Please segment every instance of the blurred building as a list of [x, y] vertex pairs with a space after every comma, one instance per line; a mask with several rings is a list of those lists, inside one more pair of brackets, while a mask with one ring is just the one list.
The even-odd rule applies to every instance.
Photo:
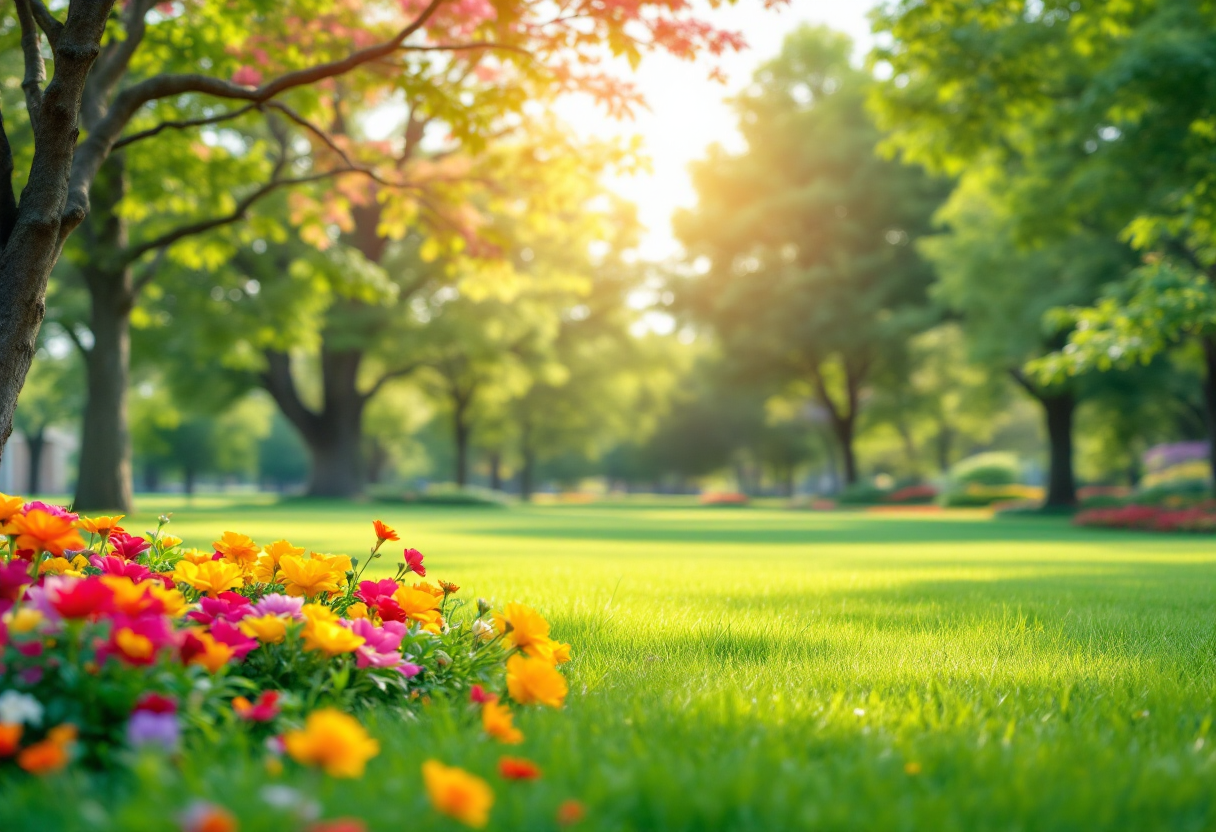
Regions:
[[[74, 433], [50, 427], [46, 432], [40, 463], [39, 492], [43, 494], [61, 494], [68, 493], [74, 477], [74, 462], [78, 441]], [[4, 449], [3, 457], [0, 461], [0, 493], [26, 495], [30, 481], [30, 458], [28, 444], [25, 437], [15, 430]]]

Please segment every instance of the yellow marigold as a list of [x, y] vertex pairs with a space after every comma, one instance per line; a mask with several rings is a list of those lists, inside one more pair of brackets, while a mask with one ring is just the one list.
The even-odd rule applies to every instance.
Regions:
[[24, 498], [0, 493], [0, 524], [6, 523], [14, 516], [20, 512], [24, 504]]
[[208, 631], [199, 628], [188, 631], [198, 640], [197, 650], [193, 651], [187, 660], [186, 664], [198, 664], [204, 667], [213, 674], [219, 672], [232, 658], [235, 652], [228, 645], [215, 639]]
[[302, 764], [320, 767], [331, 777], [356, 778], [363, 775], [367, 761], [379, 754], [379, 745], [355, 718], [336, 709], [327, 708], [312, 712], [307, 718], [303, 729], [285, 732], [282, 739], [285, 750], [294, 760]]
[[183, 542], [182, 538], [173, 535], [163, 534], [157, 538], [160, 547], [163, 552], [174, 548], [178, 546]]
[[126, 515], [116, 515], [114, 516], [102, 516], [91, 518], [82, 517], [79, 521], [80, 528], [92, 534], [99, 535], [106, 538]]
[[181, 554], [181, 560], [192, 563], [199, 564], [212, 561], [214, 553], [191, 548], [184, 550]]
[[428, 582], [419, 582], [414, 584], [412, 588], [419, 591], [428, 593], [437, 598], [443, 598], [444, 594], [444, 590]]
[[304, 639], [305, 650], [318, 650], [331, 657], [345, 653], [353, 652], [364, 643], [365, 639], [338, 623], [329, 621], [313, 621], [306, 624], [302, 632]]
[[245, 535], [230, 531], [225, 531], [220, 540], [213, 542], [214, 550], [221, 554], [224, 560], [240, 565], [242, 569], [247, 570], [251, 569], [258, 556], [260, 549], [252, 539]]
[[561, 643], [554, 641], [552, 643], [552, 660], [554, 664], [562, 664], [570, 661], [571, 655], [571, 645], [567, 643]]
[[284, 556], [280, 562], [281, 578], [287, 595], [312, 598], [324, 592], [335, 592], [340, 588], [339, 579], [344, 579], [344, 575], [336, 571], [326, 562], [317, 560], [307, 560], [294, 556]]
[[215, 597], [221, 592], [239, 587], [244, 583], [242, 570], [239, 565], [221, 560], [209, 560], [198, 564], [183, 559], [177, 563], [172, 576], [176, 582], [188, 585], [200, 592]]
[[239, 622], [239, 627], [243, 633], [264, 643], [280, 643], [285, 639], [288, 623], [286, 617], [275, 615], [264, 615], [256, 617], [245, 617]]
[[311, 603], [307, 603], [302, 606], [301, 612], [309, 623], [326, 622], [334, 623], [340, 620], [340, 617], [329, 607], [323, 604]]
[[27, 606], [22, 606], [5, 616], [4, 620], [9, 630], [15, 633], [25, 633], [34, 630], [44, 619], [43, 614], [34, 608]]
[[188, 606], [187, 602], [183, 594], [178, 589], [170, 589], [158, 580], [149, 580], [145, 582], [152, 597], [163, 603], [165, 614], [171, 617], [176, 617], [184, 613]]
[[370, 614], [367, 605], [362, 602], [355, 602], [348, 607], [346, 611], [346, 616], [351, 619], [370, 619]]
[[442, 624], [442, 618], [439, 609], [439, 598], [430, 593], [410, 587], [401, 587], [394, 593], [393, 598], [410, 620], [419, 622], [424, 630], [435, 633], [441, 632]]
[[60, 575], [72, 569], [72, 563], [63, 557], [53, 557], [40, 561], [38, 568], [39, 574], [52, 573], [50, 574]]
[[489, 813], [494, 801], [493, 791], [484, 780], [457, 767], [449, 767], [433, 759], [423, 762], [422, 769], [425, 786], [430, 800], [435, 810], [471, 827], [482, 828], [488, 823]]
[[266, 583], [278, 583], [279, 563], [284, 556], [301, 557], [306, 551], [303, 547], [296, 547], [285, 540], [279, 540], [267, 546], [259, 557], [254, 567], [254, 573], [257, 580]]
[[17, 514], [12, 516], [6, 525], [12, 529], [11, 534], [17, 534], [16, 549], [31, 549], [48, 552], [56, 556], [62, 556], [65, 550], [84, 550], [85, 544], [71, 519], [38, 509], [34, 509], [25, 514]]
[[545, 659], [513, 655], [507, 661], [507, 683], [508, 691], [513, 700], [523, 705], [537, 703], [556, 708], [561, 707], [568, 692], [568, 686], [564, 677]]
[[90, 566], [90, 561], [81, 554], [76, 554], [71, 560], [71, 565], [74, 570], [80, 571]]
[[504, 645], [508, 647], [517, 647], [530, 655], [548, 658], [552, 654], [549, 623], [533, 609], [523, 604], [511, 603], [505, 606], [503, 611], [494, 613], [494, 620], [499, 632], [504, 634]]
[[310, 552], [310, 560], [317, 561], [326, 564], [340, 576], [338, 580], [340, 585], [346, 585], [346, 573], [353, 571], [353, 563], [351, 559], [348, 555], [339, 555], [324, 553]]
[[517, 744], [522, 742], [524, 737], [521, 731], [513, 725], [513, 715], [509, 708], [498, 701], [494, 699], [483, 704], [481, 714], [483, 728], [488, 735], [504, 743], [511, 744]]

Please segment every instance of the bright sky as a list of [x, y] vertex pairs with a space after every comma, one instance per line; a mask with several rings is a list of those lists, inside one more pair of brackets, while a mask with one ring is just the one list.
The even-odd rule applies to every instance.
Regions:
[[633, 121], [613, 121], [583, 99], [564, 102], [558, 109], [564, 120], [585, 135], [601, 137], [640, 135], [652, 167], [652, 173], [610, 181], [612, 188], [638, 205], [641, 219], [648, 229], [640, 252], [645, 259], [662, 259], [679, 253], [679, 246], [671, 232], [670, 216], [677, 207], [694, 205], [695, 195], [688, 173], [688, 163], [704, 156], [707, 147], [716, 142], [734, 150], [742, 147], [733, 112], [725, 100], [747, 86], [757, 65], [778, 53], [784, 36], [803, 22], [826, 24], [853, 37], [858, 56], [864, 55], [872, 43], [866, 14], [874, 0], [793, 0], [779, 12], [765, 12], [759, 0], [737, 0], [738, 5], [707, 13], [719, 26], [743, 32], [749, 49], [717, 61], [729, 79], [725, 86], [707, 79], [713, 61], [704, 58], [692, 64], [663, 55], [647, 55], [634, 79], [647, 100], [650, 109], [638, 112]]

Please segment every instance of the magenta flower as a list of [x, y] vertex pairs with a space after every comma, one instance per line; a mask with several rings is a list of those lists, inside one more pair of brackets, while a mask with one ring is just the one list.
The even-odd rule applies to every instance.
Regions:
[[29, 573], [29, 564], [22, 560], [13, 560], [6, 564], [0, 564], [0, 610], [4, 609], [3, 602], [7, 601], [9, 606], [20, 598], [22, 588], [32, 582]]
[[120, 557], [111, 555], [107, 556], [93, 555], [89, 559], [92, 566], [100, 570], [105, 574], [126, 577], [137, 583], [149, 577], [150, 572], [148, 568], [137, 563], [127, 561]]
[[404, 552], [404, 558], [407, 572], [411, 571], [422, 577], [426, 577], [426, 570], [423, 565], [423, 555], [417, 549], [406, 549]]
[[217, 598], [203, 597], [200, 601], [200, 609], [191, 612], [187, 615], [191, 620], [204, 624], [210, 624], [220, 620], [237, 621], [250, 614], [252, 608], [248, 599], [236, 593], [228, 591], [219, 594]]
[[75, 522], [79, 519], [79, 515], [68, 511], [64, 508], [59, 506], [53, 506], [41, 501], [32, 501], [25, 504], [22, 509], [22, 514], [27, 514], [32, 511], [37, 510], [62, 518]]
[[358, 590], [355, 592], [355, 596], [369, 606], [374, 608], [380, 605], [383, 600], [391, 598], [398, 588], [398, 584], [391, 577], [377, 581], [368, 580], [360, 582]]
[[305, 600], [300, 597], [293, 597], [278, 593], [272, 593], [266, 595], [251, 607], [253, 616], [280, 615], [289, 616], [300, 621], [303, 617], [301, 610]]
[[216, 641], [223, 643], [232, 649], [234, 657], [238, 660], [242, 660], [247, 654], [259, 646], [259, 641], [244, 634], [238, 627], [226, 620], [218, 619], [210, 625], [210, 633]]
[[174, 633], [167, 617], [159, 615], [147, 615], [134, 618], [120, 613], [112, 617], [109, 640], [98, 648], [97, 655], [100, 664], [111, 656], [117, 656], [128, 664], [142, 666], [154, 664], [160, 650], [174, 642]]
[[383, 626], [378, 628], [366, 619], [357, 619], [349, 623], [349, 627], [352, 632], [364, 638], [365, 642], [356, 651], [358, 667], [396, 668], [405, 662], [400, 650], [400, 644], [406, 632], [405, 624], [397, 622], [385, 622]]
[[125, 533], [113, 532], [108, 538], [112, 553], [127, 560], [134, 560], [150, 548], [150, 543], [143, 538], [130, 535]]

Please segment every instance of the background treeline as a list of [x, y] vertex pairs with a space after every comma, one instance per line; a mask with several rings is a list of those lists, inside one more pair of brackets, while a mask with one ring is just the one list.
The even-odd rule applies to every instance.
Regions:
[[[715, 149], [692, 170], [699, 203], [674, 218], [687, 257], [663, 264], [638, 261], [635, 211], [602, 187], [604, 175], [636, 165], [632, 149], [579, 142], [549, 117], [423, 141], [423, 127], [451, 115], [425, 96], [409, 99], [393, 141], [431, 176], [428, 196], [400, 202], [375, 182], [324, 184], [269, 195], [241, 222], [173, 240], [135, 275], [122, 321], [98, 313], [97, 234], [74, 240], [55, 274], [41, 350], [18, 408], [18, 426], [34, 453], [49, 427], [83, 425], [77, 499], [122, 508], [131, 490], [240, 484], [315, 495], [402, 494], [442, 482], [521, 494], [596, 487], [630, 490], [887, 495], [928, 482], [991, 488], [1041, 484], [1048, 505], [1075, 504], [1080, 483], [1136, 486], [1144, 450], [1161, 443], [1208, 439], [1216, 428], [1216, 255], [1209, 207], [1216, 30], [1210, 12], [1184, 1], [1137, 4], [975, 3], [889, 3], [874, 15], [882, 45], [860, 66], [846, 37], [818, 27], [798, 29], [735, 102], [746, 151]], [[154, 236], [175, 182], [194, 182], [198, 142], [166, 135], [167, 154], [145, 169], [128, 169], [116, 203], [125, 238]], [[274, 136], [234, 126], [204, 136], [209, 153], [225, 156], [234, 182]], [[353, 95], [333, 105], [353, 135], [376, 103]], [[225, 179], [209, 173], [213, 199], [222, 202]], [[424, 221], [429, 199], [442, 199], [445, 208]]]

